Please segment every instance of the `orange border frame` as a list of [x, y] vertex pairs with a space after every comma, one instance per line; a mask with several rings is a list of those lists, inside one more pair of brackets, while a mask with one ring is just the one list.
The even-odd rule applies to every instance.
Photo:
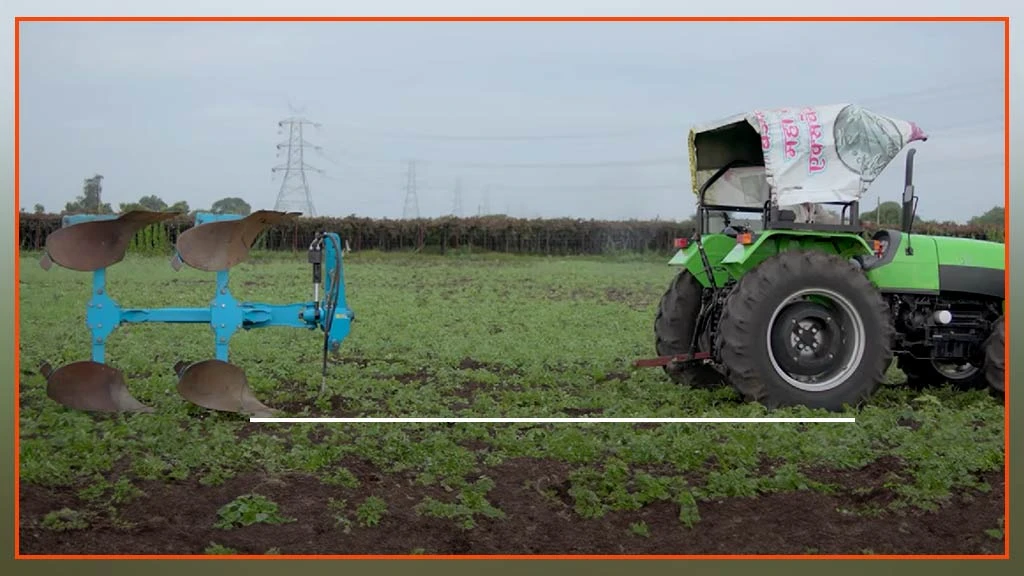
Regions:
[[[467, 554], [461, 557], [430, 553], [423, 556], [392, 556], [388, 554], [370, 554], [311, 556], [304, 554], [283, 554], [279, 556], [263, 556], [259, 554], [234, 554], [230, 556], [208, 556], [204, 554], [153, 554], [149, 556], [131, 554], [20, 554], [20, 488], [19, 403], [20, 393], [19, 368], [20, 284], [19, 280], [20, 236], [20, 138], [19, 91], [20, 71], [19, 43], [20, 25], [24, 22], [1001, 22], [1004, 26], [1004, 113], [1006, 120], [1004, 131], [1004, 153], [1006, 160], [1004, 171], [1005, 243], [1010, 246], [1010, 16], [1005, 16], [16, 16], [14, 22], [14, 387], [14, 560], [491, 560], [834, 560], [1010, 560], [1010, 388], [1006, 385], [1004, 468], [1004, 552], [997, 557], [978, 554], [865, 554], [823, 554], [819, 556], [802, 556], [791, 554], [623, 554], [511, 554]], [[1008, 249], [1005, 262], [1007, 272], [1004, 282], [1005, 291], [1010, 294], [1010, 253]], [[1005, 316], [1010, 317], [1009, 297], [1005, 304]], [[1009, 367], [1010, 349], [1008, 345], [1004, 357]], [[1006, 328], [1009, 341], [1010, 324]]]

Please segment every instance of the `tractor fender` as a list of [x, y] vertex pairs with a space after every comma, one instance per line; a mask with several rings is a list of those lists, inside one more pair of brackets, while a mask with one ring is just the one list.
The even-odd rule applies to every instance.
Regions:
[[750, 243], [744, 243], [737, 240], [727, 255], [720, 262], [733, 276], [738, 277], [744, 272], [756, 266], [769, 257], [789, 249], [818, 249], [849, 258], [858, 255], [871, 253], [869, 246], [862, 236], [852, 233], [833, 233], [798, 230], [766, 230], [753, 236]]
[[910, 234], [891, 229], [879, 231], [874, 237], [888, 240], [889, 246], [886, 252], [877, 258], [869, 258], [864, 264], [865, 272], [873, 284], [884, 293], [934, 295], [939, 294], [938, 258], [935, 237]]
[[[728, 279], [728, 273], [721, 265], [722, 259], [728, 254], [735, 242], [734, 238], [721, 234], [710, 234], [702, 236], [700, 240], [709, 264], [712, 269], [712, 274], [717, 286], [722, 286]], [[704, 287], [710, 287], [704, 267], [703, 260], [700, 255], [700, 250], [695, 242], [691, 242], [687, 247], [679, 250], [669, 262], [669, 265], [687, 269]]]

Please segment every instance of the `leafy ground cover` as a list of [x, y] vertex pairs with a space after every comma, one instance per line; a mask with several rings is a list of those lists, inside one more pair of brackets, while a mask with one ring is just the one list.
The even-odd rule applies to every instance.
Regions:
[[[188, 404], [175, 393], [172, 366], [178, 360], [211, 358], [214, 338], [206, 325], [140, 325], [121, 327], [108, 344], [109, 361], [124, 372], [135, 397], [156, 409], [156, 414], [101, 416], [70, 411], [48, 400], [38, 366], [44, 359], [55, 366], [89, 357], [84, 311], [90, 276], [61, 269], [40, 270], [36, 255], [24, 255], [21, 265], [20, 529], [22, 554], [299, 554], [852, 553], [1003, 553], [1003, 409], [984, 393], [960, 393], [939, 387], [920, 394], [903, 387], [898, 370], [871, 405], [856, 412], [857, 424], [548, 424], [255, 424], [238, 415], [209, 412]], [[490, 255], [449, 256], [355, 253], [345, 263], [349, 302], [359, 319], [330, 367], [328, 395], [320, 397], [319, 333], [280, 328], [239, 333], [232, 341], [232, 361], [244, 368], [260, 400], [291, 415], [388, 416], [756, 416], [765, 410], [739, 401], [730, 389], [685, 388], [670, 383], [658, 369], [630, 370], [631, 360], [652, 355], [654, 307], [674, 272], [659, 257], [551, 258]], [[109, 292], [123, 306], [204, 306], [213, 296], [214, 276], [186, 269], [174, 273], [164, 258], [129, 258], [108, 272]], [[232, 271], [232, 290], [239, 299], [282, 303], [310, 299], [309, 269], [301, 256], [260, 256]], [[777, 415], [825, 415], [794, 408]]]

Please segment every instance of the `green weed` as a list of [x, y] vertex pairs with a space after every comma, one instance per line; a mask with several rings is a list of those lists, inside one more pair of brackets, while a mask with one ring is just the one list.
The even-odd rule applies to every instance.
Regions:
[[505, 518], [505, 513], [488, 502], [485, 494], [494, 487], [494, 482], [489, 478], [483, 477], [474, 484], [468, 485], [457, 495], [456, 502], [442, 502], [431, 497], [425, 497], [423, 501], [417, 505], [415, 509], [418, 514], [440, 518], [455, 520], [461, 528], [468, 530], [476, 526], [475, 516], [500, 519]]
[[642, 521], [630, 524], [630, 532], [635, 535], [640, 536], [645, 538], [650, 536], [649, 528], [645, 522]]
[[211, 555], [234, 555], [238, 554], [237, 550], [212, 542], [208, 547], [204, 549], [204, 554]]
[[45, 529], [59, 532], [79, 530], [83, 530], [89, 527], [88, 514], [67, 508], [65, 508], [51, 512], [45, 515], [42, 521], [42, 525]]
[[249, 526], [255, 524], [278, 524], [294, 522], [295, 519], [282, 516], [279, 512], [278, 505], [264, 496], [257, 494], [247, 494], [239, 497], [219, 509], [218, 514], [219, 520], [214, 524], [215, 528], [227, 530], [239, 527]]
[[381, 498], [374, 496], [369, 496], [356, 509], [356, 516], [361, 526], [368, 527], [377, 526], [387, 513], [388, 509], [387, 503]]

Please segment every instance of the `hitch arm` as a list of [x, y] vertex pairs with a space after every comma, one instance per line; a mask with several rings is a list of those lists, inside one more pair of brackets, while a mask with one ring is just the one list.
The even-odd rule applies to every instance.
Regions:
[[699, 360], [710, 359], [710, 353], [706, 352], [699, 352], [692, 354], [686, 354], [670, 355], [647, 359], [642, 359], [634, 361], [633, 366], [638, 368], [645, 367], [656, 367], [665, 366], [674, 363], [681, 363]]

